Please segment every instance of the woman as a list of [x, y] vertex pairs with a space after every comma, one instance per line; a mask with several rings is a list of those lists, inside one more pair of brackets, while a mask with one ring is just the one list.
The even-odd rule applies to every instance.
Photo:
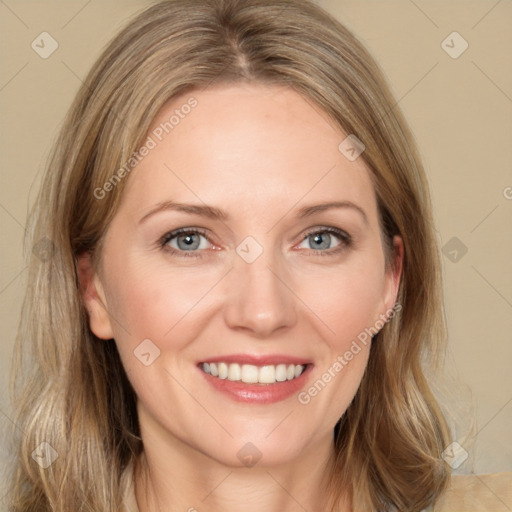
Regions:
[[352, 33], [314, 4], [305, 0], [170, 0], [152, 6], [129, 23], [98, 59], [78, 94], [61, 131], [33, 214], [32, 240], [46, 247], [44, 255], [34, 250], [19, 339], [32, 348], [31, 373], [18, 396], [19, 452], [12, 482], [12, 511], [225, 510], [422, 510], [435, 504], [449, 483], [449, 468], [441, 455], [450, 442], [448, 428], [425, 377], [425, 364], [435, 368], [443, 353], [444, 333], [439, 263], [426, 178], [408, 128], [376, 64]]

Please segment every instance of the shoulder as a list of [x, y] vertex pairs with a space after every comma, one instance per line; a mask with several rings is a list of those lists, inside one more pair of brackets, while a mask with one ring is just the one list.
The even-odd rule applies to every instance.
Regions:
[[456, 475], [452, 476], [450, 486], [442, 497], [438, 502], [431, 510], [434, 512], [486, 512], [490, 511], [497, 512], [506, 512], [512, 509], [512, 472], [507, 472], [478, 475], [473, 474], [469, 475]]

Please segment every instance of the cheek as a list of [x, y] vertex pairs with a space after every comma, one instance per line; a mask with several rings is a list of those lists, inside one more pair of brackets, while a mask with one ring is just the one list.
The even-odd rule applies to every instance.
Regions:
[[384, 302], [383, 297], [385, 284], [384, 263], [375, 258], [359, 261], [352, 265], [340, 266], [339, 270], [331, 269], [323, 274], [319, 273], [313, 277], [309, 278], [307, 305], [322, 321], [326, 327], [328, 334], [326, 338], [333, 349], [344, 352], [346, 346], [360, 334], [374, 325], [382, 312]]
[[326, 431], [334, 425], [350, 404], [358, 389], [366, 367], [370, 353], [372, 330], [383, 309], [383, 295], [385, 283], [384, 260], [375, 255], [379, 251], [375, 251], [366, 258], [360, 258], [346, 265], [340, 265], [339, 269], [313, 275], [308, 278], [308, 289], [314, 291], [308, 294], [308, 306], [321, 320], [326, 329], [321, 328], [325, 333], [323, 350], [310, 387], [306, 388], [299, 397], [299, 403], [323, 410]]
[[[143, 340], [148, 339], [152, 341], [166, 358], [172, 358], [195, 337], [194, 328], [195, 322], [190, 321], [200, 309], [202, 299], [215, 282], [215, 276], [205, 274], [200, 276], [187, 274], [187, 269], [172, 271], [159, 264], [152, 263], [143, 258], [136, 261], [125, 260], [116, 266], [112, 265], [113, 271], [110, 275], [108, 300], [110, 313], [113, 319], [113, 328], [117, 345], [122, 358], [129, 364], [134, 351]], [[187, 335], [183, 337], [182, 328], [187, 326]]]
[[166, 262], [148, 258], [135, 257], [119, 263], [116, 274], [111, 281], [112, 285], [111, 290], [116, 313], [126, 326], [128, 331], [148, 337], [152, 335], [158, 339], [165, 337], [185, 316], [189, 314], [213, 285], [218, 277], [207, 272], [200, 273], [187, 268], [170, 268]]
[[[201, 311], [201, 300], [218, 279], [211, 275], [195, 276], [187, 275], [186, 268], [183, 272], [166, 269], [160, 264], [151, 263], [144, 259], [131, 263], [128, 259], [120, 263], [111, 275], [109, 290], [112, 305], [111, 312], [116, 345], [126, 372], [138, 396], [144, 404], [154, 409], [155, 417], [164, 414], [162, 407], [168, 407], [169, 402], [178, 408], [185, 408], [189, 405], [178, 382], [182, 380], [182, 371], [190, 362], [182, 357], [184, 352], [194, 339], [198, 338], [203, 327], [197, 319]], [[165, 401], [159, 392], [154, 390], [165, 390]], [[189, 383], [188, 388], [193, 389]]]

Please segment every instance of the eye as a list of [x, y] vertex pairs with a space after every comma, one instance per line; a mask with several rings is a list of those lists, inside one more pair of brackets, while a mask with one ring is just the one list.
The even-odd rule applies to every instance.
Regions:
[[[299, 248], [311, 249], [312, 251], [324, 255], [324, 253], [336, 253], [346, 247], [350, 246], [352, 242], [350, 235], [343, 231], [336, 228], [322, 228], [311, 231], [307, 234], [299, 246]], [[303, 244], [308, 244], [305, 248]]]
[[[200, 257], [202, 251], [211, 248], [216, 248], [209, 239], [205, 231], [195, 228], [181, 228], [165, 234], [160, 240], [159, 244], [162, 248], [170, 252], [179, 256], [193, 256]], [[348, 247], [352, 244], [352, 239], [349, 234], [339, 229], [330, 227], [313, 230], [306, 234], [302, 242], [298, 247], [307, 249], [319, 256], [332, 255]], [[306, 248], [303, 244], [307, 244]]]
[[210, 241], [203, 231], [197, 229], [181, 228], [163, 236], [159, 244], [166, 249], [172, 252], [187, 256], [194, 252], [199, 252], [202, 250], [208, 249], [210, 245], [212, 245]]

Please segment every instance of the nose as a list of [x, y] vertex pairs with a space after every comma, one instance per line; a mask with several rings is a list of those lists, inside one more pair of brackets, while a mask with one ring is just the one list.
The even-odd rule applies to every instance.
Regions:
[[228, 290], [224, 313], [225, 322], [231, 329], [250, 332], [252, 336], [263, 339], [269, 337], [277, 331], [292, 327], [297, 322], [297, 299], [290, 287], [290, 280], [283, 265], [279, 265], [277, 259], [270, 257], [270, 251], [265, 251], [256, 261], [249, 263], [236, 256], [233, 269], [229, 274], [229, 281], [226, 285]]

